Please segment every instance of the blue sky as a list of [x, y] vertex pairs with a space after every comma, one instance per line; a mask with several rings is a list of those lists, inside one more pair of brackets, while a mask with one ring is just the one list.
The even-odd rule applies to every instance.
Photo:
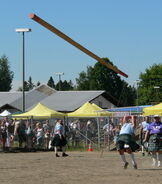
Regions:
[[162, 13], [161, 9], [162, 5], [162, 0], [79, 0], [48, 0], [44, 1], [38, 0], [30, 0], [26, 1], [20, 0], [1, 0], [0, 23], [0, 57], [5, 54], [8, 58], [10, 62], [11, 69], [14, 73], [13, 90], [22, 84], [22, 38], [21, 34], [15, 32], [15, 28], [32, 28], [32, 33], [25, 33], [25, 78], [27, 81], [30, 75], [34, 82], [40, 81], [42, 83], [46, 83], [51, 75], [55, 82], [58, 82], [58, 76], [54, 73], [63, 72], [62, 80], [70, 80], [75, 81], [81, 71], [86, 71], [87, 66], [92, 66], [98, 61], [96, 61], [62, 39], [32, 20], [27, 16], [31, 13], [34, 13], [63, 32], [70, 37], [100, 57], [107, 57], [121, 70], [130, 76], [126, 79], [121, 77], [131, 84], [139, 78], [139, 74], [144, 71], [155, 63], [158, 64], [162, 62]]

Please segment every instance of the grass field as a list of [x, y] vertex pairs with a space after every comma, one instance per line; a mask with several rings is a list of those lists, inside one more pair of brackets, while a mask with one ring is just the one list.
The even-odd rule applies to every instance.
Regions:
[[[3, 184], [109, 184], [107, 183], [114, 184], [162, 184], [162, 168], [151, 168], [151, 158], [148, 156], [142, 157], [140, 153], [135, 154], [138, 165], [138, 170], [133, 170], [131, 163], [129, 165], [128, 169], [124, 170], [118, 154], [117, 152], [112, 152], [104, 151], [103, 153], [94, 151], [92, 152], [72, 152], [68, 152], [69, 157], [62, 157], [56, 158], [53, 152], [45, 152], [23, 153], [0, 153], [0, 183]], [[129, 162], [130, 161], [128, 155], [126, 155]]]

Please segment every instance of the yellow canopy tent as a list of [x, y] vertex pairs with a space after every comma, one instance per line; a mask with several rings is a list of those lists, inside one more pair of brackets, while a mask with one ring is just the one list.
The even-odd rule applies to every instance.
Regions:
[[60, 117], [64, 117], [65, 115], [66, 114], [55, 111], [51, 109], [50, 109], [44, 105], [40, 103], [38, 103], [34, 108], [27, 112], [21, 114], [13, 115], [12, 116], [12, 117], [17, 119], [17, 118], [21, 119], [19, 118], [24, 119], [30, 119], [28, 118], [36, 119], [51, 118]]
[[106, 116], [110, 116], [113, 114], [109, 112], [100, 112], [100, 111], [104, 110], [95, 104], [92, 104], [88, 102], [85, 103], [85, 104], [80, 107], [80, 108], [75, 111], [71, 113], [66, 114], [69, 116], [67, 117], [97, 117]]
[[97, 114], [98, 112], [100, 116], [112, 116], [113, 114], [113, 113], [108, 111], [104, 111], [102, 108], [97, 105], [93, 103], [91, 104], [96, 108], [97, 112]]
[[155, 114], [162, 116], [162, 103], [149, 107], [147, 107], [142, 110], [144, 111], [143, 115], [146, 116], [153, 115], [157, 115]]

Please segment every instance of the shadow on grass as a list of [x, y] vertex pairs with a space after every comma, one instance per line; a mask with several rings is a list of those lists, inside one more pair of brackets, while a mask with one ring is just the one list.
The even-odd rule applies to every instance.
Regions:
[[138, 170], [144, 170], [153, 171], [162, 170], [162, 168], [138, 168]]

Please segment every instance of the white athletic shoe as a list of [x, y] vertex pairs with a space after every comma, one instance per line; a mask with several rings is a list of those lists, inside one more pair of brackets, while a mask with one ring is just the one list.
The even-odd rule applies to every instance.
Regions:
[[160, 167], [161, 167], [161, 163], [162, 162], [158, 161], [157, 166]]
[[156, 165], [156, 160], [153, 159], [152, 167], [155, 167]]

